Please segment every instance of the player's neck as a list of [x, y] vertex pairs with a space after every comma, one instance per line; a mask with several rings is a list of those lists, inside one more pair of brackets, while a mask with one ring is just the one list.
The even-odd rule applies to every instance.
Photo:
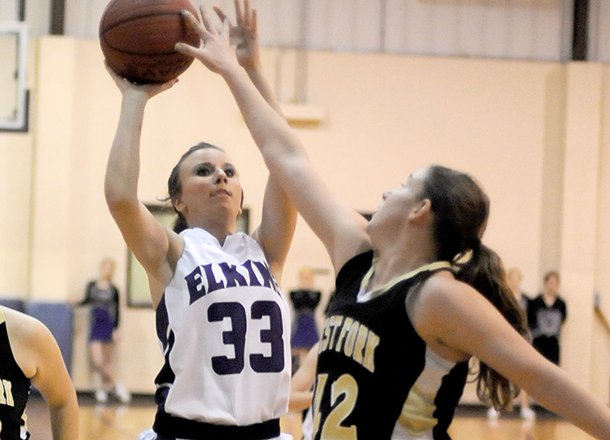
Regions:
[[376, 263], [375, 272], [369, 287], [374, 288], [381, 286], [395, 278], [404, 274], [410, 272], [434, 261], [434, 257], [426, 253], [411, 254], [407, 257], [403, 254], [395, 254], [384, 256], [380, 256]]

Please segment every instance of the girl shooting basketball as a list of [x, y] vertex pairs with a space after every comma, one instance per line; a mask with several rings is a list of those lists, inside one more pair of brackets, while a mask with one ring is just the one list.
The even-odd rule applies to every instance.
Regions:
[[[162, 226], [138, 199], [137, 190], [140, 132], [145, 106], [149, 99], [174, 85], [175, 81], [159, 85], [137, 86], [112, 74], [123, 96], [120, 119], [108, 162], [105, 189], [108, 206], [128, 246], [146, 270], [157, 318], [157, 333], [164, 350], [165, 362], [156, 380], [158, 409], [152, 431], [143, 434], [140, 439], [281, 439], [279, 417], [287, 411], [290, 382], [289, 311], [278, 285], [295, 226], [296, 212], [289, 200], [273, 179], [269, 180], [266, 189], [261, 223], [251, 236], [236, 230], [243, 195], [238, 169], [222, 149], [206, 143], [195, 145], [180, 158], [168, 181], [169, 198], [179, 217], [174, 230]], [[239, 63], [256, 90], [276, 105], [260, 72], [255, 14], [247, 0], [242, 4], [236, 0], [237, 26], [230, 28], [239, 45]], [[222, 11], [216, 11], [224, 19]]]

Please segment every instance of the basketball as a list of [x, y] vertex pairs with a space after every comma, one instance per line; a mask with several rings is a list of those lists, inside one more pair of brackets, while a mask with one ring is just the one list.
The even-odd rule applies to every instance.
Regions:
[[188, 10], [197, 18], [197, 12], [190, 0], [111, 0], [103, 12], [99, 28], [100, 45], [108, 65], [117, 74], [135, 83], [162, 83], [177, 77], [191, 65], [193, 58], [175, 51], [174, 47], [177, 42], [184, 42], [198, 47], [200, 40], [199, 35], [189, 27], [180, 13], [183, 9]]

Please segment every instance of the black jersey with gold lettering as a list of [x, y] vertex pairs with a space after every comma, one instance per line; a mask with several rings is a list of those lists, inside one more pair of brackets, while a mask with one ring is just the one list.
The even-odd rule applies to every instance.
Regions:
[[434, 263], [394, 279], [368, 300], [358, 296], [374, 270], [373, 252], [367, 252], [351, 259], [341, 268], [336, 281], [336, 293], [329, 308], [320, 343], [313, 407], [314, 439], [402, 440], [409, 439], [449, 439], [447, 431], [465, 384], [468, 368], [467, 362], [455, 363], [443, 359], [430, 350], [414, 329], [407, 315], [405, 301], [411, 287], [422, 282], [434, 272], [451, 269], [447, 262]]
[[0, 440], [22, 440], [30, 438], [25, 425], [25, 408], [29, 396], [31, 383], [29, 379], [25, 376], [15, 360], [12, 352], [8, 336], [4, 313], [0, 309]]

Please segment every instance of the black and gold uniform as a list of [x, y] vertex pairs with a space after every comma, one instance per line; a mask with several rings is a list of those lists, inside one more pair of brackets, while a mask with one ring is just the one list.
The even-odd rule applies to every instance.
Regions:
[[314, 440], [358, 439], [362, 440], [449, 439], [447, 430], [464, 387], [468, 370], [468, 362], [454, 363], [441, 358], [430, 350], [414, 329], [406, 312], [405, 301], [412, 286], [421, 283], [437, 270], [450, 270], [449, 263], [439, 261], [397, 278], [385, 286], [379, 294], [367, 300], [359, 296], [374, 270], [373, 251], [354, 257], [343, 266], [336, 279], [336, 294], [329, 308], [320, 343], [313, 407]]
[[31, 384], [30, 379], [26, 377], [15, 360], [12, 352], [8, 335], [4, 312], [0, 308], [0, 440], [24, 440], [30, 438], [25, 425], [25, 410], [30, 391]]

